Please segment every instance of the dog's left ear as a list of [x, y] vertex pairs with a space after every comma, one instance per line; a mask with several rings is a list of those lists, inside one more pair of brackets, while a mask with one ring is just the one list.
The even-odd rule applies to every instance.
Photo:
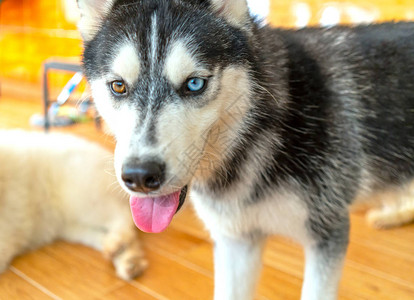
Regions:
[[246, 26], [250, 23], [250, 19], [248, 6], [246, 0], [210, 0], [212, 7], [216, 13], [222, 16], [231, 24], [237, 27], [241, 28]]
[[108, 13], [109, 13], [115, 0], [77, 0], [78, 7], [80, 11], [81, 18], [78, 24], [78, 27], [84, 41], [88, 41], [92, 39], [95, 35], [99, 29], [99, 27]]

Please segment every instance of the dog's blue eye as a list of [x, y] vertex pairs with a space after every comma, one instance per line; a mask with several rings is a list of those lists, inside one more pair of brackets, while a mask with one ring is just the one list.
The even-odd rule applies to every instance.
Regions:
[[187, 81], [187, 85], [188, 91], [193, 92], [198, 92], [202, 91], [205, 86], [206, 82], [206, 80], [201, 78], [192, 78]]

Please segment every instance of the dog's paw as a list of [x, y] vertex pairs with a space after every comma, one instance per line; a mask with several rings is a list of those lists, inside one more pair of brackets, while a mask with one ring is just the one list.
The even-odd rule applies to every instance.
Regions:
[[369, 225], [374, 228], [381, 230], [389, 229], [395, 227], [400, 226], [404, 223], [402, 219], [400, 217], [397, 211], [391, 211], [383, 209], [371, 209], [367, 214], [366, 218]]
[[105, 237], [103, 245], [103, 255], [108, 259], [112, 260], [119, 255], [127, 248], [130, 241], [127, 239], [121, 234], [109, 234]]
[[144, 257], [142, 251], [138, 251], [135, 249], [127, 249], [115, 258], [113, 262], [115, 267], [117, 276], [125, 280], [131, 280], [138, 276], [140, 276], [143, 272], [148, 266], [148, 261]]
[[374, 209], [368, 212], [367, 217], [367, 221], [370, 226], [379, 229], [389, 229], [407, 224], [413, 222], [414, 218], [414, 210], [403, 209], [399, 208], [399, 209], [392, 210], [388, 209], [389, 210], [383, 209]]

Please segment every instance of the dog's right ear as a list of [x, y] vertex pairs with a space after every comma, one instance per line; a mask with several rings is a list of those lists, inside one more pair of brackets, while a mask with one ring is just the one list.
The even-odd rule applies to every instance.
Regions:
[[246, 0], [210, 0], [213, 10], [218, 14], [224, 17], [230, 23], [237, 27], [245, 27], [249, 23], [250, 19], [248, 6]]
[[76, 0], [80, 11], [81, 17], [78, 26], [80, 32], [84, 41], [88, 41], [93, 39], [105, 17], [110, 11], [115, 0]]

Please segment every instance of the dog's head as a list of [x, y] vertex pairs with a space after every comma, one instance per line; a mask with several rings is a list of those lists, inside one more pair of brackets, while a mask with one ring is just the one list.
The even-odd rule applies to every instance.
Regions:
[[164, 230], [184, 198], [182, 192], [194, 177], [206, 177], [229, 147], [232, 134], [237, 131], [238, 121], [246, 110], [250, 92], [249, 41], [252, 25], [245, 0], [77, 0], [82, 15], [79, 27], [85, 42], [84, 67], [98, 109], [117, 139], [115, 155], [115, 167], [120, 184], [132, 195], [131, 202], [136, 223], [142, 230], [154, 232]]

